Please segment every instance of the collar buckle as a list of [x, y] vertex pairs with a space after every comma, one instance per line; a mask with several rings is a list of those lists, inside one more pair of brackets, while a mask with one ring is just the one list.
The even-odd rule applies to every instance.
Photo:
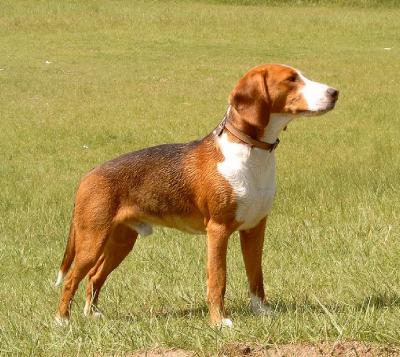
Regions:
[[222, 133], [225, 127], [227, 120], [227, 116], [226, 113], [223, 119], [215, 129], [214, 128], [213, 134], [217, 136], [221, 136]]
[[273, 144], [269, 144], [271, 145], [269, 149], [270, 152], [274, 151], [277, 147], [280, 142], [279, 138], [277, 138], [275, 142]]

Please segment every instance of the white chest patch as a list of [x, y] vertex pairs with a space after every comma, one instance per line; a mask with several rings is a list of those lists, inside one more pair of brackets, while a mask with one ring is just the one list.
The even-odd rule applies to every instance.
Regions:
[[217, 167], [219, 172], [231, 185], [237, 200], [236, 220], [242, 223], [238, 229], [243, 230], [252, 228], [258, 224], [260, 220], [266, 216], [271, 210], [275, 191], [275, 159], [274, 152], [270, 152], [256, 148], [250, 148], [248, 144], [234, 143], [229, 141], [226, 133], [223, 133], [217, 140], [225, 160], [220, 162]]

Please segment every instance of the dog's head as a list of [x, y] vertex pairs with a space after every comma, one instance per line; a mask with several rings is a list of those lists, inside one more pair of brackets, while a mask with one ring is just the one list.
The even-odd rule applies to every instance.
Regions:
[[256, 67], [251, 70], [240, 79], [231, 94], [229, 100], [230, 103], [243, 118], [255, 125], [265, 127], [268, 123], [271, 114], [278, 114], [289, 115], [293, 117], [305, 115], [319, 115], [333, 109], [338, 98], [338, 92], [336, 89], [323, 84], [312, 81], [303, 76], [299, 70], [283, 65], [271, 64]]

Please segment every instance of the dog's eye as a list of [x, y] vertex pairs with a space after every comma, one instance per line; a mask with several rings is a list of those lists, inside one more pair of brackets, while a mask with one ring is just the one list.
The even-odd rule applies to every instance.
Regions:
[[292, 75], [286, 79], [286, 81], [291, 82], [295, 82], [299, 79], [298, 78], [297, 74], [294, 74]]

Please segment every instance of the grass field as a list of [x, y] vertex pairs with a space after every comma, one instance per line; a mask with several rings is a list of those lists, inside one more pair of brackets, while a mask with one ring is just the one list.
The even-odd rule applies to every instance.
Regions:
[[[256, 0], [251, 7], [209, 1], [204, 3], [143, 1], [2, 1], [0, 18], [0, 354], [43, 355], [114, 354], [158, 347], [175, 347], [203, 354], [214, 354], [235, 342], [252, 343], [264, 346], [279, 344], [354, 340], [400, 346], [400, 115], [399, 79], [400, 67], [400, 8], [379, 6], [345, 7], [320, 5], [267, 6]], [[236, 235], [230, 241], [226, 304], [235, 328], [220, 331], [209, 326], [205, 296], [205, 239], [159, 228], [153, 236], [139, 239], [132, 253], [111, 276], [99, 301], [107, 317], [99, 322], [82, 318], [83, 289], [75, 296], [71, 326], [60, 330], [52, 326], [60, 291], [53, 286], [65, 246], [76, 184], [82, 175], [96, 165], [119, 154], [160, 143], [189, 141], [208, 134], [222, 118], [227, 104], [227, 96], [239, 77], [252, 66], [270, 62], [290, 64], [301, 69], [307, 76], [339, 88], [342, 93], [336, 110], [324, 117], [294, 122], [282, 136], [278, 152], [278, 192], [267, 230], [264, 257], [265, 282], [270, 301], [278, 313], [276, 317], [254, 317], [250, 312], [244, 268]]]

